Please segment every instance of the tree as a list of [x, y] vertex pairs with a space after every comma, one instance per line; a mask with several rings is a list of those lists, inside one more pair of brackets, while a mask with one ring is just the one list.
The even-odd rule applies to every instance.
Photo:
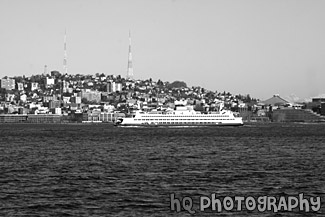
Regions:
[[163, 82], [159, 79], [158, 78], [157, 85], [159, 86], [163, 86]]
[[186, 83], [182, 81], [175, 81], [168, 85], [169, 88], [183, 88], [181, 87], [186, 88], [187, 87]]
[[0, 88], [0, 94], [6, 94], [6, 89], [2, 88]]
[[250, 95], [248, 93], [245, 100], [246, 103], [250, 103], [252, 101]]
[[51, 76], [57, 78], [61, 77], [61, 73], [58, 71], [51, 71]]

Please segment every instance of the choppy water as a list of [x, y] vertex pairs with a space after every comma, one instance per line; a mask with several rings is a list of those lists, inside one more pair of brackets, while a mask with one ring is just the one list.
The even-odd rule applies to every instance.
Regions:
[[[229, 215], [236, 216], [325, 216], [325, 124], [273, 124], [238, 127], [165, 128], [118, 128], [106, 125], [50, 125], [6, 124], [0, 126], [0, 216], [189, 216], [188, 212], [184, 210], [178, 212], [170, 210], [170, 194], [174, 193], [177, 198], [192, 197], [196, 216]], [[296, 209], [292, 212], [281, 211], [276, 214], [270, 211], [262, 213], [255, 211], [224, 211], [220, 213], [208, 209], [204, 212], [199, 211], [199, 196], [208, 196], [214, 192], [221, 198], [228, 196], [259, 196], [270, 195], [275, 197], [292, 195], [296, 196], [300, 193], [312, 197], [322, 197], [321, 209], [317, 212], [300, 212]]]

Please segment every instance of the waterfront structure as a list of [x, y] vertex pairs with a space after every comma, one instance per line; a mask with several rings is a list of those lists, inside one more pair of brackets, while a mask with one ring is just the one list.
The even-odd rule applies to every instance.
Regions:
[[32, 115], [34, 114], [29, 114], [28, 113], [26, 122], [29, 123], [61, 123], [62, 119], [62, 115], [54, 114], [38, 114]]
[[94, 112], [83, 113], [83, 121], [84, 123], [95, 122], [112, 122], [119, 118], [124, 118], [126, 114], [122, 113], [104, 112], [96, 111], [92, 111]]
[[61, 123], [62, 115], [50, 114], [41, 115], [25, 114], [11, 114], [1, 115], [0, 113], [0, 123]]
[[15, 80], [13, 79], [8, 78], [6, 79], [1, 79], [0, 86], [0, 88], [3, 88], [7, 90], [11, 90], [15, 89]]
[[5, 114], [0, 114], [0, 123], [16, 123], [25, 122], [27, 121], [27, 117], [29, 116], [25, 115], [9, 114], [3, 115]]
[[242, 117], [235, 117], [231, 111], [225, 110], [208, 114], [203, 114], [187, 107], [183, 106], [178, 106], [174, 110], [164, 111], [166, 112], [158, 111], [150, 112], [146, 113], [141, 111], [137, 111], [132, 117], [121, 118], [116, 121], [116, 124], [124, 126], [133, 125], [152, 126], [163, 125], [176, 126], [174, 125], [187, 126], [197, 126], [201, 125], [220, 126], [226, 125], [231, 126], [238, 126], [243, 125]]
[[133, 78], [133, 69], [132, 60], [131, 45], [131, 34], [129, 31], [129, 46], [128, 57], [128, 61], [127, 74], [126, 79], [132, 80]]
[[285, 108], [283, 109], [277, 109], [273, 110], [272, 115], [272, 121], [275, 122], [323, 122], [325, 121], [325, 117], [320, 114], [318, 114], [314, 112], [310, 109], [297, 109], [289, 108]]

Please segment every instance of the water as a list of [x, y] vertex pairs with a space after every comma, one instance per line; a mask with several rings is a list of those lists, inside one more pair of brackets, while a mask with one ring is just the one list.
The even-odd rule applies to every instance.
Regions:
[[[252, 125], [241, 127], [206, 127], [118, 128], [103, 124], [96, 125], [66, 124], [48, 125], [34, 124], [6, 124], [0, 126], [0, 216], [190, 216], [187, 210], [178, 212], [170, 210], [170, 195], [174, 193], [176, 198], [181, 199], [187, 196], [192, 198], [194, 215], [199, 216], [325, 216], [325, 124], [276, 124]], [[268, 195], [276, 197], [285, 196], [296, 196], [300, 193], [304, 193], [305, 197], [321, 197], [321, 209], [317, 212], [312, 211], [308, 213], [294, 208], [293, 212], [281, 211], [275, 213], [268, 211], [262, 213], [257, 210], [249, 211], [247, 209], [217, 212], [210, 209], [200, 212], [200, 196], [210, 196], [214, 192], [220, 200], [226, 196], [254, 196], [255, 198]]]

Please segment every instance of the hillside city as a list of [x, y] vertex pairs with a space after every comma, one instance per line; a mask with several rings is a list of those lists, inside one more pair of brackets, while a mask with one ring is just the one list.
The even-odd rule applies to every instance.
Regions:
[[[84, 75], [78, 74], [74, 75], [62, 74], [58, 71], [51, 71], [50, 74], [41, 74], [28, 77], [23, 76], [7, 77], [2, 78], [0, 84], [0, 114], [41, 115], [57, 115], [66, 122], [99, 121], [112, 121], [115, 116], [122, 116], [138, 109], [149, 111], [153, 109], [162, 110], [169, 108], [173, 109], [178, 104], [192, 106], [194, 110], [204, 112], [214, 112], [224, 108], [231, 110], [244, 118], [249, 114], [249, 116], [264, 117], [269, 117], [269, 112], [272, 108], [261, 103], [249, 95], [234, 95], [225, 91], [211, 91], [201, 87], [188, 87], [184, 81], [164, 82], [160, 80], [154, 82], [151, 78], [146, 80], [140, 80], [126, 79], [120, 76], [106, 75], [103, 73], [97, 73], [94, 75]], [[307, 105], [299, 105], [301, 109]], [[293, 105], [288, 104], [283, 106], [288, 107]]]

